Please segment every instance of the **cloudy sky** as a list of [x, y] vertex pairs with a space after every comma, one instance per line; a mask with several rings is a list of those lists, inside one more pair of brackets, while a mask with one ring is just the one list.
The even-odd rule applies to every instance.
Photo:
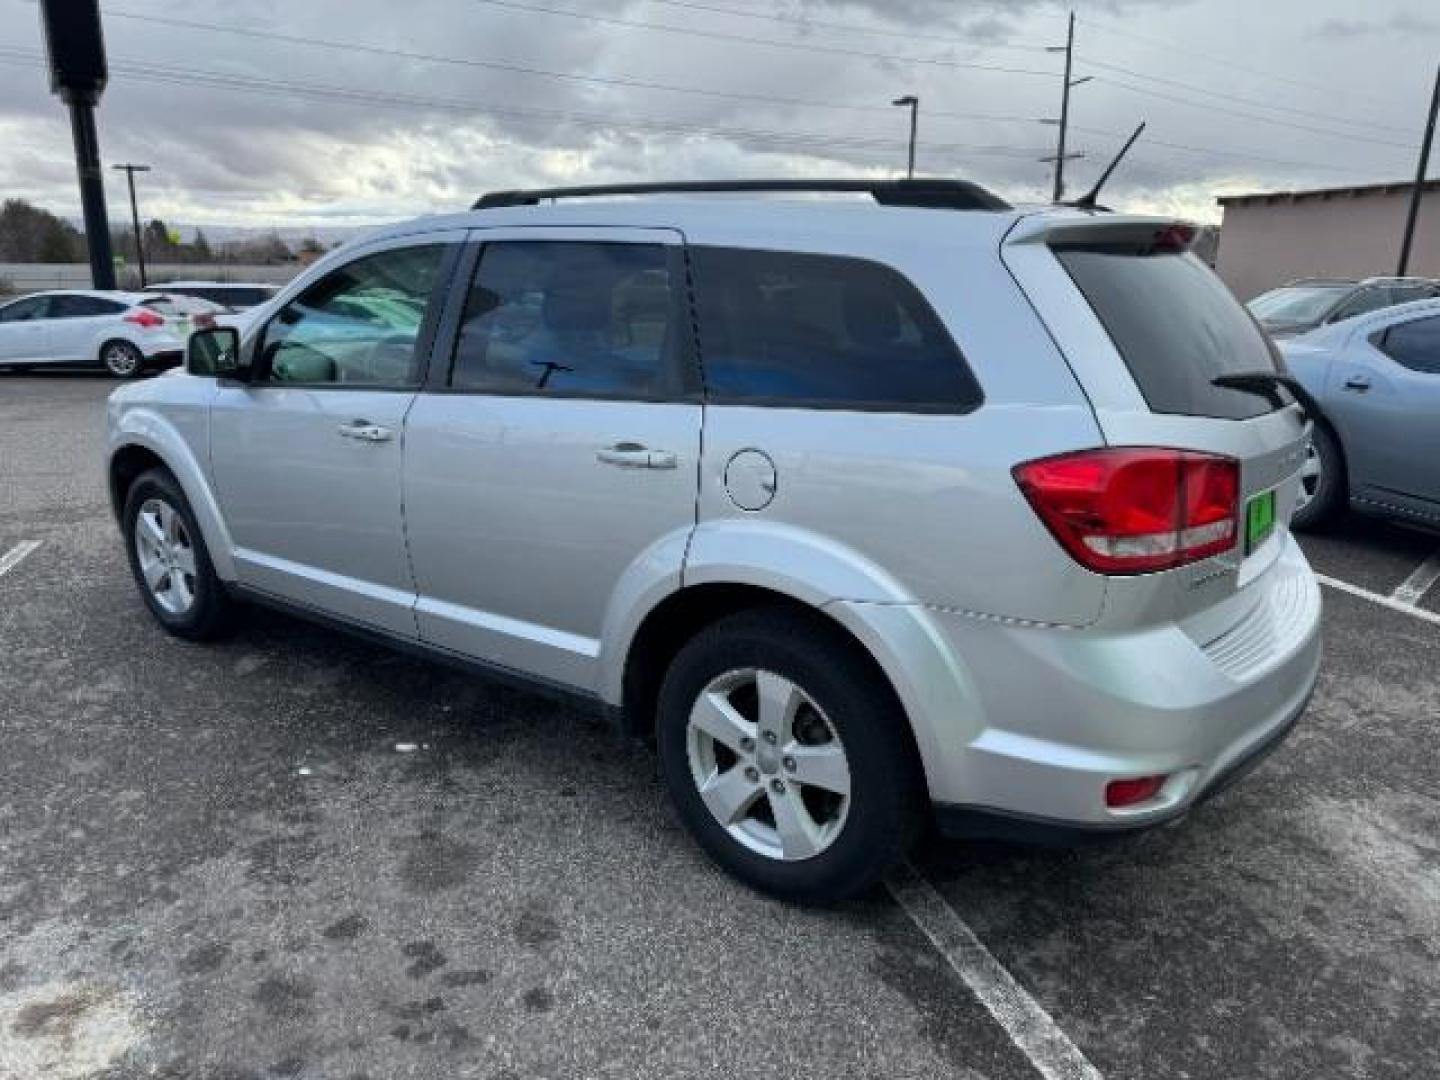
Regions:
[[[1055, 129], [1038, 121], [1058, 114], [1061, 56], [1044, 48], [1064, 41], [1067, 5], [1024, 0], [230, 0], [101, 0], [112, 77], [99, 114], [104, 160], [149, 162], [155, 170], [142, 180], [143, 210], [184, 228], [354, 226], [467, 205], [482, 190], [517, 186], [646, 178], [891, 174], [904, 165], [907, 116], [890, 99], [911, 92], [921, 98], [918, 172], [976, 178], [1015, 201], [1048, 198]], [[1107, 193], [1114, 205], [1216, 220], [1215, 194], [1409, 179], [1440, 48], [1440, 8], [1431, 0], [1111, 0], [1077, 4], [1076, 75], [1092, 78], [1073, 92], [1071, 148], [1086, 155], [1068, 166], [1072, 193], [1083, 189], [1137, 121], [1148, 121], [1146, 132]], [[38, 7], [28, 0], [0, 0], [0, 197], [20, 197], [78, 217], [72, 150], [64, 109], [47, 91]], [[123, 216], [123, 177], [107, 176], [113, 218]]]

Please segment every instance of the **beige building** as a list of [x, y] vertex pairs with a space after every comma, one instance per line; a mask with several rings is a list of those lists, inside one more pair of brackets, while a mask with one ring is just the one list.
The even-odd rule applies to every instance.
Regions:
[[[1393, 183], [1317, 190], [1224, 196], [1217, 200], [1224, 210], [1216, 271], [1243, 301], [1292, 279], [1307, 277], [1360, 277], [1395, 274], [1412, 183]], [[1408, 270], [1409, 274], [1440, 278], [1440, 180], [1428, 180], [1425, 185]]]

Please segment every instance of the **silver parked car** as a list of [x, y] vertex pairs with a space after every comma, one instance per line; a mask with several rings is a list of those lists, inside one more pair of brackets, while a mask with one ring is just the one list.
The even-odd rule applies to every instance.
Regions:
[[1055, 208], [1022, 211], [963, 181], [816, 182], [818, 191], [867, 191], [874, 200], [592, 198], [726, 186], [683, 185], [493, 194], [466, 213], [387, 228], [319, 261], [244, 325], [193, 334], [186, 375], [122, 389], [108, 403], [108, 481], [141, 597], [166, 630], [195, 640], [219, 633], [242, 598], [280, 606], [480, 669], [527, 680], [605, 709], [629, 731], [653, 737], [679, 816], [712, 858], [747, 882], [785, 897], [823, 902], [874, 883], [931, 817], [950, 835], [1071, 838], [1124, 833], [1175, 819], [1278, 744], [1305, 708], [1320, 662], [1318, 587], [1288, 528], [1309, 433], [1266, 338], [1188, 246], [1194, 230], [1170, 220]]
[[1278, 339], [1305, 333], [1318, 327], [1344, 321], [1365, 313], [1422, 299], [1440, 297], [1440, 281], [1415, 277], [1371, 277], [1364, 279], [1302, 279], [1264, 293], [1248, 302], [1248, 307], [1268, 332]]
[[1426, 300], [1381, 310], [1280, 343], [1290, 371], [1318, 403], [1320, 410], [1295, 519], [1298, 528], [1319, 526], [1347, 507], [1369, 513], [1440, 528], [1440, 300]]

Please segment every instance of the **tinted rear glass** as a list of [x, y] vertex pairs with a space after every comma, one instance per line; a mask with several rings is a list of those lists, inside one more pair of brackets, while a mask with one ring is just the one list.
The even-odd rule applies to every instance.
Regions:
[[1152, 412], [1243, 419], [1260, 415], [1274, 408], [1261, 396], [1212, 386], [1212, 380], [1221, 374], [1277, 371], [1269, 343], [1243, 307], [1202, 261], [1189, 253], [1137, 253], [1135, 248], [1057, 247], [1054, 252], [1097, 315], [1121, 355]]
[[706, 394], [711, 401], [805, 407], [964, 412], [979, 406], [980, 390], [953, 340], [917, 289], [897, 271], [876, 262], [851, 257], [697, 246], [691, 248]]

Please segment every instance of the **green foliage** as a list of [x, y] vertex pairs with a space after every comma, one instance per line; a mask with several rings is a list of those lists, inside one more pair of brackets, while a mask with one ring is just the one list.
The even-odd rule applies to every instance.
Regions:
[[87, 255], [83, 234], [58, 217], [21, 199], [8, 199], [0, 208], [0, 261], [51, 263], [85, 262]]

